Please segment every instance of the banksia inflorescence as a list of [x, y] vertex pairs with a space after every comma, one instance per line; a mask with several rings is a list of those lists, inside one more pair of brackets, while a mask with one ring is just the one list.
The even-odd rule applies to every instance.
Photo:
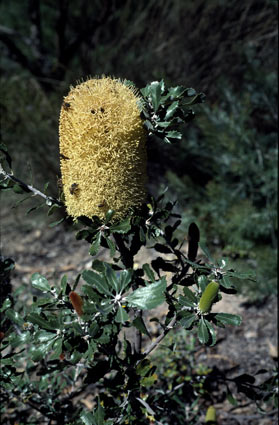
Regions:
[[210, 406], [207, 410], [205, 419], [205, 423], [209, 423], [213, 425], [213, 424], [217, 424], [216, 419], [216, 411], [214, 407], [215, 406]]
[[83, 301], [79, 294], [73, 291], [71, 291], [69, 295], [70, 300], [76, 312], [79, 316], [82, 316], [83, 314]]
[[125, 84], [119, 80], [105, 77], [98, 79], [91, 79], [71, 89], [69, 93], [65, 98], [61, 109], [59, 130], [60, 142], [61, 172], [66, 205], [69, 215], [75, 218], [82, 215], [91, 218], [94, 214], [103, 219], [110, 208], [115, 211], [114, 219], [121, 219], [134, 207], [141, 205], [145, 201], [146, 167], [146, 133], [141, 116], [140, 100], [133, 86]]
[[210, 312], [213, 303], [216, 298], [219, 289], [219, 285], [216, 281], [211, 281], [206, 287], [199, 302], [199, 309], [201, 313], [206, 313]]

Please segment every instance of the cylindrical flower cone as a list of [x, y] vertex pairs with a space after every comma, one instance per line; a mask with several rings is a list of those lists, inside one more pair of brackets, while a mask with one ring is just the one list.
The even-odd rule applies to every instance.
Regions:
[[94, 214], [103, 219], [110, 208], [115, 211], [114, 219], [122, 219], [134, 207], [140, 206], [145, 200], [146, 194], [146, 133], [141, 116], [140, 100], [133, 87], [126, 85], [119, 80], [108, 78], [92, 79], [82, 83], [71, 90], [65, 98], [61, 109], [59, 130], [60, 144], [61, 171], [64, 195], [68, 214], [75, 218], [82, 215], [91, 218]]

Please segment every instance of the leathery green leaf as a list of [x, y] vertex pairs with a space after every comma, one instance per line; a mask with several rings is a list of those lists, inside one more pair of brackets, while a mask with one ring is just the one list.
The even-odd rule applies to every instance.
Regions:
[[138, 289], [126, 297], [127, 302], [132, 306], [137, 307], [141, 309], [151, 309], [156, 307], [161, 304], [165, 301], [165, 297], [164, 292], [166, 289], [166, 279], [164, 276], [162, 279], [156, 282], [151, 284], [147, 284], [147, 286]]
[[34, 273], [31, 277], [31, 283], [33, 287], [39, 290], [44, 291], [50, 292], [51, 290], [50, 286], [47, 279], [45, 277], [38, 273]]

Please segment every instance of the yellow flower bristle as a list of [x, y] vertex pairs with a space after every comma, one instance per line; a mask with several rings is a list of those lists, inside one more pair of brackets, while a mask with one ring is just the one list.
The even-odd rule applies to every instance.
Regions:
[[105, 77], [88, 80], [71, 89], [69, 93], [65, 98], [61, 109], [59, 129], [61, 168], [62, 180], [66, 206], [68, 214], [75, 218], [82, 215], [89, 217], [96, 215], [103, 219], [110, 208], [115, 211], [114, 219], [122, 219], [132, 207], [137, 207], [145, 201], [146, 193], [145, 187], [147, 178], [146, 173], [146, 133], [140, 113], [140, 100], [133, 87], [126, 85], [119, 80]]

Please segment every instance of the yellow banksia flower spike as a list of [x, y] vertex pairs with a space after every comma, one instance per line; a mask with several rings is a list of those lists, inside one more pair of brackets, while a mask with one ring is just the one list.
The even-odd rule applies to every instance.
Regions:
[[119, 80], [108, 77], [89, 79], [71, 89], [69, 93], [65, 98], [61, 109], [59, 129], [61, 173], [66, 206], [68, 214], [75, 218], [82, 215], [91, 218], [94, 214], [103, 219], [110, 208], [115, 211], [114, 220], [122, 219], [132, 208], [140, 205], [145, 201], [146, 193], [145, 187], [147, 178], [146, 173], [146, 133], [141, 116], [140, 99], [133, 87], [125, 84]]

